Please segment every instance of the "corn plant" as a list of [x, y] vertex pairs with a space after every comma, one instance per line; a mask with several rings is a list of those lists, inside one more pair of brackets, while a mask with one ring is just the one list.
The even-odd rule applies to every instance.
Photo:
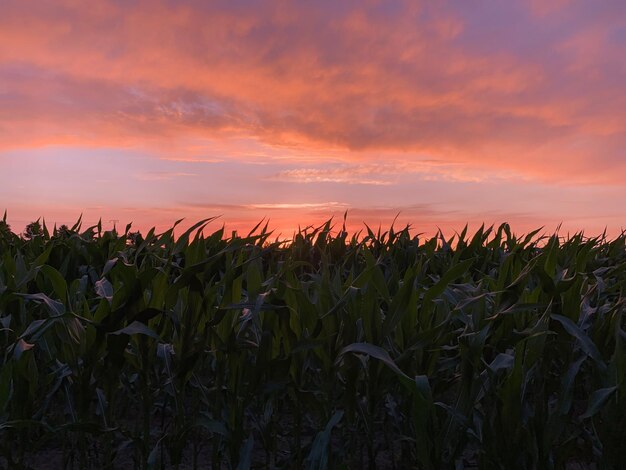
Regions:
[[247, 235], [226, 236], [223, 227], [210, 234], [206, 219], [177, 234], [178, 223], [164, 233], [103, 230], [101, 224], [84, 228], [80, 219], [74, 226], [49, 229], [42, 219], [19, 236], [7, 225], [6, 214], [0, 223], [0, 467], [37, 468], [45, 464], [60, 468], [422, 468], [561, 468], [575, 464], [621, 469], [626, 458], [623, 442], [626, 437], [626, 330], [623, 312], [626, 283], [626, 234], [616, 238], [531, 234], [516, 236], [507, 224], [457, 234], [423, 239], [409, 228], [365, 231], [351, 235], [329, 222], [300, 230], [290, 241], [273, 240], [267, 225], [259, 224]]

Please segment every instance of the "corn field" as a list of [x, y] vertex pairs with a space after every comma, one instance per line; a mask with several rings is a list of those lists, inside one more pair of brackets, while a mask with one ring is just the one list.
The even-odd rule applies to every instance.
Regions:
[[246, 236], [207, 231], [205, 219], [179, 235], [173, 227], [163, 233], [103, 230], [100, 224], [84, 229], [80, 222], [49, 231], [45, 224], [23, 236], [12, 233], [5, 220], [0, 223], [0, 468], [77, 468], [356, 469], [529, 468], [623, 468], [626, 456], [626, 323], [624, 319], [626, 280], [626, 237], [541, 236], [538, 231], [517, 238], [508, 225], [422, 240], [408, 229], [364, 232], [351, 235], [329, 223], [301, 230], [289, 243], [274, 240], [262, 223]]

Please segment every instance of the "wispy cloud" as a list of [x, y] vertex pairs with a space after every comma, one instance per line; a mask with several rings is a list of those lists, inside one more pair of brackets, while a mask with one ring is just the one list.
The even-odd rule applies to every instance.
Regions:
[[244, 208], [256, 209], [279, 210], [283, 210], [306, 209], [320, 211], [327, 211], [331, 210], [344, 209], [349, 207], [349, 205], [345, 203], [330, 201], [332, 202], [314, 203], [276, 203], [254, 204], [245, 205]]
[[146, 172], [139, 174], [135, 176], [136, 179], [142, 181], [158, 181], [169, 180], [182, 177], [194, 177], [199, 175], [195, 173], [178, 172], [154, 171], [156, 172]]
[[303, 209], [321, 211], [344, 210], [350, 207], [350, 204], [342, 202], [331, 201], [327, 202], [292, 202], [288, 203], [282, 202], [275, 202], [248, 204], [229, 204], [194, 202], [182, 202], [181, 205], [185, 207], [189, 207], [197, 209], [225, 211], [247, 211], [270, 210], [283, 210], [290, 211]]
[[159, 157], [160, 160], [176, 162], [189, 163], [211, 164], [212, 163], [220, 163], [224, 161], [223, 159], [214, 158], [206, 157], [208, 158], [184, 157]]
[[391, 185], [392, 181], [376, 176], [369, 171], [364, 171], [359, 167], [345, 167], [341, 168], [323, 169], [310, 168], [292, 169], [282, 171], [271, 177], [272, 180], [305, 183], [324, 183], [329, 182], [347, 184], [382, 185]]
[[326, 163], [322, 166], [287, 169], [268, 177], [269, 180], [302, 183], [332, 183], [358, 185], [386, 186], [395, 184], [405, 176], [410, 175], [419, 175], [421, 180], [434, 181], [482, 182], [486, 179], [504, 179], [511, 176], [505, 172], [489, 171], [474, 168], [462, 164], [435, 160], [413, 159], [405, 159], [405, 161], [399, 161], [380, 163], [347, 164], [343, 163]]

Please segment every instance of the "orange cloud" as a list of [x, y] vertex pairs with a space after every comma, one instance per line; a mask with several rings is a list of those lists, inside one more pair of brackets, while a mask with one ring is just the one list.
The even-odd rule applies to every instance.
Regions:
[[292, 146], [323, 154], [328, 147], [350, 161], [385, 158], [387, 152], [407, 152], [407, 159], [419, 153], [477, 168], [488, 167], [552, 181], [587, 183], [620, 183], [626, 174], [623, 154], [626, 117], [622, 87], [625, 72], [618, 66], [625, 43], [621, 30], [625, 14], [613, 4], [559, 2], [559, 16], [533, 1], [528, 8], [524, 2], [485, 2], [489, 14], [479, 15], [468, 7], [420, 2], [316, 2], [312, 3], [218, 2], [61, 2], [39, 1], [3, 1], [0, 33], [0, 59], [0, 148], [33, 147], [53, 144], [181, 149], [191, 139], [254, 139], [268, 147], [270, 154]]
[[[386, 186], [396, 184], [401, 176], [414, 175], [418, 176], [423, 180], [442, 180], [464, 182], [480, 182], [488, 177], [480, 172], [471, 170], [453, 162], [419, 159], [415, 158], [411, 161], [401, 160], [389, 160], [382, 163], [374, 163], [366, 162], [359, 164], [338, 164], [326, 163], [322, 166], [307, 168], [296, 168], [283, 170], [269, 177], [269, 180], [302, 183], [338, 183], [360, 185]], [[490, 179], [505, 178], [505, 174], [492, 171], [487, 174]]]

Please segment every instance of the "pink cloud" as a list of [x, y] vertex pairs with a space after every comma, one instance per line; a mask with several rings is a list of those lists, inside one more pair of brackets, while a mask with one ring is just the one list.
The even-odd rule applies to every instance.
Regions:
[[485, 172], [465, 167], [456, 163], [415, 158], [405, 160], [389, 160], [382, 163], [372, 163], [367, 161], [359, 164], [340, 163], [326, 163], [320, 167], [287, 169], [279, 172], [269, 177], [269, 180], [302, 183], [338, 183], [356, 185], [363, 185], [386, 186], [396, 184], [401, 176], [416, 175], [425, 180], [443, 180], [463, 182], [479, 182], [489, 178], [506, 178], [505, 173]]
[[[0, 97], [0, 145], [5, 148], [48, 144], [146, 146], [194, 138], [253, 137], [272, 146], [304, 146], [313, 150], [330, 146], [344, 150], [344, 159], [365, 159], [367, 151], [399, 151], [420, 152], [470, 165], [497, 167], [551, 180], [566, 180], [615, 182], [624, 176], [622, 153], [626, 121], [619, 83], [625, 72], [612, 67], [625, 43], [610, 44], [610, 35], [622, 25], [625, 16], [605, 7], [583, 19], [587, 10], [560, 2], [563, 21], [534, 3], [535, 18], [518, 13], [516, 1], [507, 7], [484, 1], [485, 8], [515, 21], [516, 35], [457, 7], [417, 3], [362, 4], [357, 2], [296, 4], [169, 2], [96, 2], [92, 3], [5, 1], [0, 22], [0, 41], [11, 46], [0, 50], [4, 93]], [[490, 41], [503, 43], [500, 49], [474, 33], [481, 28], [496, 31]], [[522, 46], [532, 35], [546, 38], [540, 49]], [[560, 144], [580, 140], [590, 143], [586, 150], [563, 148]], [[606, 29], [598, 29], [606, 17], [613, 18]], [[578, 24], [566, 14], [571, 10], [577, 11]]]

